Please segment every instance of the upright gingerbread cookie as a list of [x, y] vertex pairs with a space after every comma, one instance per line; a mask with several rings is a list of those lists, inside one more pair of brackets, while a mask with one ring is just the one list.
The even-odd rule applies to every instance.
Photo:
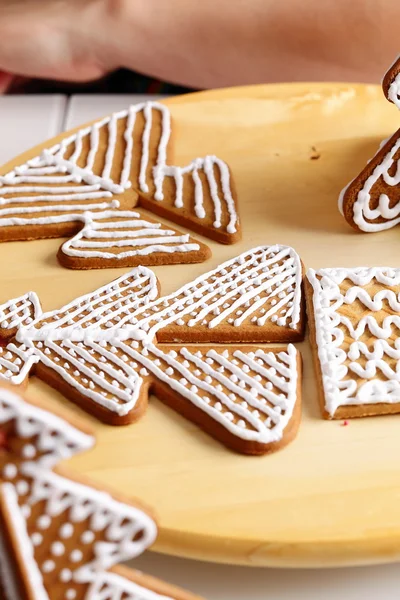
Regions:
[[359, 267], [355, 268], [309, 270], [307, 276], [306, 291], [311, 340], [318, 377], [322, 412], [326, 418], [347, 418], [400, 412], [400, 268]]
[[[339, 209], [349, 224], [356, 230], [366, 232], [375, 232], [385, 230], [400, 224], [400, 129], [389, 139], [383, 141], [375, 155], [357, 177], [342, 190], [339, 197]], [[383, 90], [388, 99], [400, 108], [400, 57], [389, 70], [383, 79]]]
[[383, 90], [387, 99], [393, 103], [400, 109], [400, 55], [385, 75], [382, 84]]
[[214, 155], [196, 159], [185, 167], [174, 166], [171, 156], [171, 120], [168, 108], [161, 104], [149, 102], [131, 107], [70, 134], [66, 134], [58, 142], [0, 176], [0, 241], [25, 240], [76, 235], [73, 239], [62, 246], [59, 256], [62, 263], [73, 268], [88, 268], [110, 266], [134, 266], [140, 264], [157, 264], [173, 262], [193, 262], [206, 259], [209, 252], [204, 245], [159, 223], [150, 221], [141, 212], [131, 210], [139, 204], [150, 211], [223, 243], [232, 243], [241, 238], [235, 189], [228, 165]]
[[0, 522], [0, 563], [1, 583], [6, 600], [98, 600], [102, 599], [147, 600], [197, 600], [193, 596], [131, 570], [118, 567], [117, 563], [135, 558], [154, 542], [156, 535], [156, 526], [153, 518], [140, 507], [117, 498], [108, 492], [89, 486], [70, 473], [56, 467], [58, 462], [93, 446], [94, 439], [87, 431], [29, 402], [10, 390], [0, 388]]
[[[167, 403], [227, 445], [241, 452], [256, 454], [275, 449], [293, 437], [298, 425], [300, 405], [300, 356], [292, 344], [285, 348], [264, 348], [248, 346], [253, 342], [291, 342], [302, 338], [304, 327], [302, 295], [302, 265], [293, 248], [277, 245], [255, 248], [200, 277], [171, 295], [157, 299], [158, 291], [156, 278], [150, 270], [141, 267], [92, 293], [77, 299], [58, 311], [41, 314], [38, 300], [33, 293], [26, 299], [16, 299], [0, 307], [0, 329], [7, 344], [0, 355], [0, 377], [15, 384], [23, 383], [34, 365], [35, 373], [84, 408], [109, 424], [126, 424], [143, 415], [151, 389]], [[170, 346], [177, 343], [198, 344], [194, 347]], [[218, 343], [247, 345], [219, 347]]]
[[377, 154], [371, 160], [365, 168], [341, 193], [339, 199], [339, 209], [349, 224], [358, 231], [373, 232], [382, 231], [400, 224], [400, 129], [387, 141], [383, 142]]

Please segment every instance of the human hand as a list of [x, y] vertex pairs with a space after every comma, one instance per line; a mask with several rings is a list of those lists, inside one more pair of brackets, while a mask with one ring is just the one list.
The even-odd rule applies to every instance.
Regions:
[[[273, 0], [204, 0], [197, 2], [177, 0], [0, 0], [0, 71], [17, 75], [81, 82], [98, 78], [119, 67], [126, 67], [156, 78], [190, 87], [202, 88], [284, 81], [304, 81], [321, 80], [377, 82], [398, 51], [397, 27], [400, 17], [400, 4], [392, 0], [323, 0], [310, 0], [277, 2]], [[9, 77], [1, 75], [0, 90], [9, 84]]]
[[87, 81], [101, 77], [116, 66], [112, 64], [105, 49], [104, 28], [104, 9], [107, 3], [97, 0], [0, 0], [0, 94], [5, 92], [17, 76], [76, 81]]

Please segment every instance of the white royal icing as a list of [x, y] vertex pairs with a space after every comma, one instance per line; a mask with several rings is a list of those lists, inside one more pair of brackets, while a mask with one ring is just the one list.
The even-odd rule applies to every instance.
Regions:
[[[297, 349], [291, 344], [280, 352], [276, 353], [260, 350], [253, 352], [234, 351], [231, 357], [212, 349], [203, 354], [201, 350], [191, 351], [183, 346], [176, 355], [164, 352], [152, 344], [147, 347], [146, 355], [123, 344], [125, 350], [132, 358], [141, 363], [157, 378], [222, 425], [235, 436], [241, 439], [266, 444], [280, 440], [293, 412], [297, 397]], [[190, 367], [200, 370], [200, 376], [195, 375]], [[162, 367], [157, 366], [155, 358], [163, 362]], [[171, 374], [166, 372], [168, 367], [173, 370]], [[182, 358], [188, 363], [186, 367]]]
[[[174, 205], [175, 209], [183, 209], [187, 215], [191, 210], [191, 201], [185, 200], [184, 187], [184, 176], [191, 173], [195, 191], [194, 216], [201, 220], [212, 217], [214, 229], [224, 228], [231, 234], [237, 232], [238, 218], [232, 193], [229, 169], [225, 162], [214, 156], [197, 159], [185, 167], [167, 165], [167, 149], [171, 134], [171, 117], [167, 107], [154, 101], [131, 106], [127, 110], [115, 113], [65, 138], [58, 144], [0, 177], [0, 227], [43, 225], [81, 221], [83, 212], [91, 211], [93, 223], [98, 212], [120, 208], [120, 201], [115, 197], [131, 187], [145, 194], [150, 194], [149, 179], [153, 177], [155, 189], [154, 197], [159, 203], [164, 200], [163, 186], [166, 178], [172, 178], [176, 186]], [[153, 128], [153, 117], [157, 112], [161, 120], [161, 132], [154, 165], [150, 159], [150, 147]], [[118, 124], [125, 120], [125, 127], [122, 135], [125, 145], [122, 167], [114, 165], [117, 144], [121, 135]], [[138, 151], [134, 146], [134, 127], [139, 114], [145, 121]], [[102, 136], [107, 135], [107, 144], [102, 171], [99, 175], [94, 172], [97, 157], [103, 150]], [[141, 154], [138, 181], [131, 181], [132, 164], [136, 161], [137, 152]], [[204, 185], [209, 187], [212, 203], [212, 212], [203, 204]], [[88, 153], [84, 148], [84, 140], [90, 145]], [[117, 178], [113, 173], [116, 169], [120, 173]]]
[[[209, 350], [207, 356], [192, 354], [185, 348], [180, 350], [181, 361], [162, 351], [155, 343], [156, 332], [172, 324], [191, 327], [206, 325], [207, 329], [214, 330], [220, 326], [238, 328], [244, 324], [257, 330], [268, 324], [295, 329], [300, 323], [302, 270], [299, 257], [291, 247], [275, 245], [259, 247], [246, 252], [184, 286], [175, 293], [157, 300], [157, 281], [152, 271], [140, 266], [115, 281], [68, 304], [60, 310], [43, 314], [27, 326], [20, 326], [13, 344], [15, 353], [23, 351], [32, 361], [39, 361], [53, 370], [82, 395], [120, 416], [128, 414], [138, 402], [144, 378], [150, 375], [174, 388], [189, 401], [209, 414], [238, 437], [267, 443], [281, 438], [295, 405], [297, 384], [297, 365], [296, 350], [291, 346], [279, 353], [262, 352], [244, 353], [237, 350], [231, 359]], [[228, 389], [229, 393], [218, 389], [218, 385]], [[17, 374], [9, 377], [14, 384]], [[0, 378], [8, 378], [0, 370]], [[209, 366], [215, 362], [219, 369]], [[9, 352], [11, 342], [4, 351]], [[19, 381], [23, 374], [18, 372]]]
[[[358, 193], [357, 198], [353, 206], [353, 218], [354, 222], [362, 231], [371, 232], [386, 230], [395, 226], [400, 223], [400, 201], [390, 207], [391, 200], [387, 194], [381, 194], [376, 208], [370, 208], [371, 194], [375, 185], [382, 178], [387, 185], [394, 188], [400, 184], [400, 160], [393, 159], [400, 149], [400, 136], [393, 145], [391, 149], [366, 181]], [[345, 213], [343, 207], [345, 195], [347, 190], [353, 182], [352, 180], [342, 191], [339, 196], [338, 204], [341, 214]], [[393, 176], [388, 173], [395, 162], [396, 164], [396, 171]], [[379, 150], [388, 140], [384, 140], [381, 144]], [[386, 220], [382, 222], [377, 221], [382, 218]]]
[[[374, 281], [386, 287], [400, 286], [400, 269], [371, 267], [369, 268], [308, 270], [307, 276], [314, 289], [313, 298], [317, 348], [324, 389], [326, 410], [333, 417], [339, 406], [381, 403], [400, 403], [400, 337], [394, 337], [394, 331], [400, 327], [400, 287], [395, 291], [384, 288], [375, 293], [373, 297], [363, 287]], [[340, 311], [341, 306], [350, 306], [356, 302], [362, 304], [366, 310], [356, 322]], [[386, 316], [380, 324], [373, 314], [385, 307], [386, 302], [394, 313]], [[347, 280], [353, 284], [345, 293], [340, 286]], [[395, 359], [397, 367], [394, 371], [388, 363], [387, 359]], [[343, 347], [348, 336], [353, 339], [347, 351]], [[367, 345], [361, 338], [366, 332], [369, 336]], [[355, 378], [360, 378], [363, 382], [358, 385]], [[383, 375], [384, 379], [379, 378], [379, 374]]]
[[292, 247], [277, 245], [274, 246], [261, 246], [248, 251], [224, 263], [215, 269], [199, 277], [172, 294], [154, 301], [150, 306], [139, 310], [134, 316], [139, 319], [141, 328], [147, 331], [148, 338], [152, 339], [159, 330], [173, 323], [182, 324], [192, 327], [205, 324], [209, 329], [213, 329], [222, 323], [236, 327], [253, 325], [262, 328], [269, 320], [279, 326], [288, 326], [294, 330], [300, 321], [302, 268], [299, 257]]
[[40, 302], [37, 295], [33, 292], [30, 292], [20, 297], [15, 298], [1, 305], [0, 306], [0, 333], [4, 333], [4, 331], [10, 330], [20, 326], [21, 325], [28, 325], [36, 318], [40, 316], [41, 312]]
[[[68, 597], [73, 597], [73, 585], [87, 585], [88, 590], [101, 589], [102, 583], [108, 579], [106, 571], [118, 563], [138, 556], [155, 540], [156, 527], [152, 519], [140, 510], [114, 500], [110, 495], [65, 478], [49, 470], [60, 460], [92, 446], [93, 439], [54, 415], [31, 405], [15, 394], [6, 390], [0, 390], [0, 424], [15, 421], [17, 435], [24, 441], [34, 438], [39, 457], [34, 461], [21, 459], [17, 462], [16, 473], [11, 482], [6, 476], [6, 482], [0, 485], [0, 492], [5, 507], [8, 523], [12, 530], [28, 576], [27, 580], [32, 598], [36, 600], [50, 600], [49, 590], [45, 590], [44, 577], [48, 572], [56, 575], [58, 568], [56, 560], [65, 548], [63, 540], [71, 535], [60, 535], [60, 539], [51, 540], [51, 557], [41, 564], [37, 562], [44, 533], [61, 515], [67, 520], [61, 528], [78, 526], [88, 519], [90, 528], [103, 538], [100, 544], [93, 538], [87, 542], [93, 544], [93, 559], [82, 563], [83, 555], [78, 547], [72, 552], [69, 567], [59, 571], [57, 578], [67, 586]], [[41, 507], [42, 512], [35, 524], [30, 517], [32, 510]], [[24, 499], [17, 497], [18, 485], [24, 482]], [[153, 595], [138, 586], [145, 600], [152, 600]], [[2, 557], [1, 561], [3, 572], [7, 563]], [[126, 580], [127, 591], [131, 590], [131, 582]], [[123, 590], [125, 580], [117, 581]], [[87, 596], [101, 600], [101, 596]], [[106, 597], [118, 598], [115, 591], [113, 596]], [[5, 474], [0, 472], [0, 481]]]
[[[164, 228], [161, 223], [147, 222], [138, 212], [128, 211], [106, 211], [95, 214], [89, 213], [83, 214], [84, 228], [72, 238], [62, 245], [62, 252], [68, 256], [81, 258], [122, 259], [134, 256], [144, 256], [155, 253], [170, 254], [177, 252], [187, 252], [198, 251], [200, 248], [199, 244], [190, 242], [190, 236], [186, 234], [177, 234], [175, 230]], [[122, 247], [127, 250], [121, 251]]]
[[[400, 73], [395, 77], [394, 77], [388, 89], [388, 98], [400, 109]], [[392, 65], [389, 70], [391, 70], [400, 60], [400, 54], [396, 59]]]
[[391, 84], [388, 91], [388, 97], [399, 109], [400, 107], [400, 74], [395, 77], [395, 78]]
[[125, 600], [172, 600], [169, 596], [160, 595], [120, 576], [118, 574], [107, 572], [101, 577], [99, 576], [97, 581], [89, 589], [86, 600], [119, 600], [122, 598]]

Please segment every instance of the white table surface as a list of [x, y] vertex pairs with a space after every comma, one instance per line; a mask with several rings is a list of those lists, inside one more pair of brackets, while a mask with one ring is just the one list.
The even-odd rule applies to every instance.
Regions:
[[[136, 568], [191, 590], [210, 600], [400, 600], [400, 564], [341, 569], [300, 570], [251, 568], [210, 564], [170, 557], [148, 552], [131, 564]], [[125, 95], [81, 95], [68, 99], [61, 95], [0, 97], [0, 164], [21, 152], [66, 128], [70, 128], [113, 111], [122, 109], [130, 103], [141, 102], [146, 99], [156, 99], [160, 96]]]

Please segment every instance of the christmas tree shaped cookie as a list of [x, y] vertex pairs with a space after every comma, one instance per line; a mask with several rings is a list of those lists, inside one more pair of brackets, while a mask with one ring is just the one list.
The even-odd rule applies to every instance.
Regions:
[[[388, 139], [383, 141], [376, 154], [358, 176], [343, 189], [339, 197], [339, 209], [349, 224], [356, 230], [366, 232], [374, 232], [383, 231], [400, 224], [400, 129]], [[383, 81], [383, 87], [385, 94], [396, 106], [400, 107], [400, 59], [390, 68]]]
[[142, 507], [118, 498], [108, 491], [91, 486], [57, 465], [60, 461], [80, 452], [89, 450], [94, 444], [94, 438], [81, 427], [55, 415], [37, 405], [32, 404], [10, 389], [0, 388], [0, 568], [2, 593], [6, 600], [157, 600], [196, 600], [193, 596], [131, 570], [119, 567], [118, 563], [135, 558], [153, 543], [157, 532], [154, 520]]
[[32, 293], [0, 306], [0, 332], [4, 346], [0, 355], [0, 378], [15, 384], [24, 383], [31, 371], [97, 417], [111, 424], [125, 424], [138, 419], [144, 413], [151, 390], [170, 406], [227, 445], [241, 452], [257, 454], [275, 449], [292, 439], [297, 429], [300, 411], [300, 357], [292, 343], [285, 347], [260, 347], [260, 343], [294, 342], [302, 338], [304, 326], [302, 291], [302, 265], [296, 252], [290, 247], [276, 245], [259, 247], [246, 252], [186, 285], [171, 295], [158, 298], [157, 280], [150, 269], [140, 267], [105, 286], [70, 303], [60, 310], [42, 314], [37, 297]]
[[208, 248], [190, 237], [162, 224], [136, 209], [140, 206], [155, 214], [223, 243], [233, 243], [240, 239], [240, 228], [234, 184], [228, 165], [214, 155], [196, 159], [184, 167], [175, 166], [172, 156], [172, 129], [170, 113], [167, 107], [161, 104], [149, 102], [133, 106], [62, 137], [35, 156], [35, 149], [20, 163], [17, 159], [0, 174], [0, 241], [25, 240], [55, 237], [75, 236], [61, 247], [59, 257], [62, 264], [72, 268], [98, 268], [110, 266], [131, 266], [203, 261], [209, 256]]
[[382, 84], [383, 90], [387, 99], [395, 104], [400, 109], [400, 55], [384, 76]]

